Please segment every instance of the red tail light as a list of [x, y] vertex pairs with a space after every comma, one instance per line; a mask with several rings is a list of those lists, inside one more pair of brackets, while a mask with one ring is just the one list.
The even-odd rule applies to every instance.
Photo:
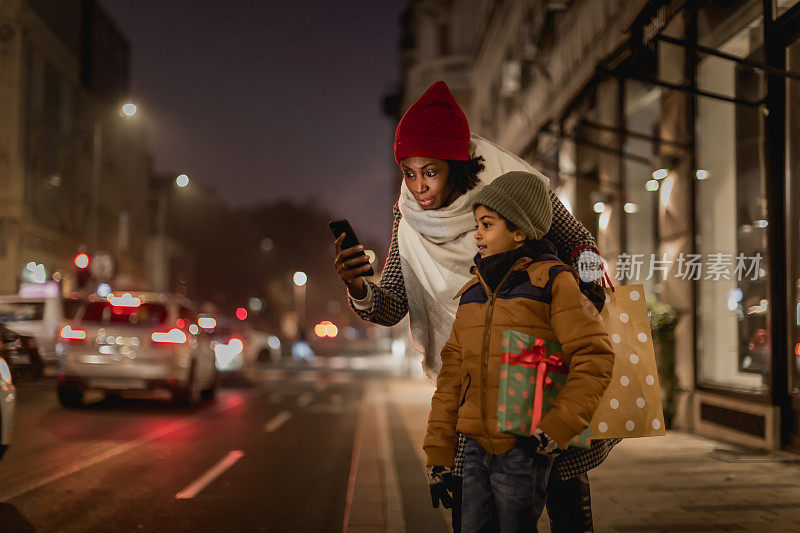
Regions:
[[86, 331], [80, 328], [74, 327], [70, 325], [66, 325], [60, 330], [59, 335], [60, 338], [65, 340], [72, 341], [81, 341], [85, 340], [87, 336]]
[[151, 334], [151, 339], [154, 343], [163, 344], [182, 344], [187, 342], [187, 336], [181, 329], [173, 328], [167, 332], [161, 331], [156, 331]]

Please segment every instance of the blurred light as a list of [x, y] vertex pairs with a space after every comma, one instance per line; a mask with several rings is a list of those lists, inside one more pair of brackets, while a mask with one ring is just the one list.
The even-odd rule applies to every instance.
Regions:
[[10, 383], [12, 380], [11, 372], [9, 367], [5, 360], [0, 359], [0, 375], [3, 381]]
[[404, 356], [406, 352], [406, 344], [404, 340], [400, 339], [394, 339], [391, 344], [391, 352], [392, 356], [396, 358], [400, 358]]
[[69, 340], [82, 340], [86, 339], [87, 333], [82, 329], [78, 328], [74, 328], [70, 325], [66, 325], [60, 330], [59, 335], [61, 338]]
[[110, 293], [107, 297], [107, 299], [114, 307], [139, 307], [141, 304], [141, 299], [133, 296], [129, 293], [125, 293], [121, 296], [116, 296]]
[[624, 210], [625, 212], [630, 214], [637, 213], [638, 211], [638, 205], [634, 203], [630, 202], [624, 204]]
[[26, 269], [31, 272], [33, 272], [35, 269], [37, 265], [35, 262], [31, 261], [26, 265]]
[[43, 264], [38, 264], [34, 270], [31, 278], [34, 283], [44, 283], [47, 279], [46, 271]]
[[158, 343], [181, 344], [187, 342], [187, 337], [184, 332], [177, 328], [173, 328], [167, 332], [152, 332], [151, 337], [152, 341]]
[[708, 179], [709, 174], [707, 170], [703, 170], [701, 169], [696, 171], [696, 178], [701, 181], [704, 180]]
[[314, 334], [321, 338], [326, 336], [327, 334], [327, 327], [325, 324], [319, 323], [314, 326]]
[[358, 334], [356, 328], [352, 327], [345, 327], [344, 330], [344, 335], [346, 339], [351, 340], [357, 338]]
[[280, 349], [281, 345], [280, 339], [276, 336], [272, 335], [268, 337], [268, 342], [267, 340], [268, 345], [271, 349], [276, 350]]
[[179, 318], [178, 320], [177, 318], [176, 324], [178, 328], [183, 328], [186, 326], [187, 322], [185, 319], [181, 318]]
[[671, 199], [671, 195], [675, 181], [674, 177], [664, 180], [661, 188], [660, 197], [660, 202], [662, 206], [669, 206]]
[[657, 180], [661, 180], [667, 177], [669, 173], [667, 169], [663, 168], [661, 168], [656, 170], [652, 173], [652, 177]]
[[611, 211], [612, 210], [608, 209], [603, 211], [600, 215], [598, 225], [599, 225], [599, 229], [603, 230], [607, 229], [610, 222], [611, 216]]
[[180, 187], [182, 188], [188, 186], [189, 182], [189, 177], [185, 174], [180, 174], [176, 179], [176, 184]]
[[229, 348], [235, 353], [239, 353], [243, 351], [244, 347], [243, 341], [237, 338], [231, 338], [228, 343]]
[[191, 324], [188, 329], [189, 329], [189, 332], [193, 335], [197, 335], [199, 332], [199, 327], [195, 324]]
[[97, 288], [96, 293], [102, 298], [107, 298], [111, 292], [111, 288], [109, 284], [105, 283], [101, 283]]
[[52, 279], [55, 281], [59, 281], [62, 279], [62, 275], [61, 272], [57, 271], [54, 274], [53, 272]]
[[243, 321], [247, 318], [248, 314], [246, 309], [242, 307], [238, 307], [236, 310], [235, 314], [237, 318], [238, 319]]
[[131, 103], [127, 103], [122, 106], [122, 110], [123, 114], [129, 117], [131, 117], [135, 115], [137, 111], [137, 107], [135, 104]]
[[364, 252], [367, 257], [368, 258], [370, 263], [374, 263], [376, 256], [375, 252], [372, 250], [368, 249], [364, 251]]
[[81, 269], [86, 269], [89, 265], [89, 256], [84, 253], [80, 253], [75, 256], [74, 261], [75, 266]]
[[593, 207], [594, 212], [597, 213], [601, 213], [605, 210], [605, 206], [604, 202], [599, 201], [601, 202], [596, 202]]
[[759, 219], [761, 220], [757, 220], [754, 222], [754, 226], [758, 228], [764, 228], [768, 226], [768, 221], [763, 219]]
[[263, 302], [261, 299], [257, 298], [250, 298], [248, 301], [248, 306], [252, 311], [257, 312], [261, 311], [263, 308]]
[[217, 324], [216, 320], [212, 317], [198, 317], [198, 324], [201, 328], [206, 329], [211, 329], [215, 328]]
[[795, 346], [795, 355], [799, 357], [800, 357], [800, 342], [798, 342]]
[[263, 252], [270, 252], [274, 247], [274, 241], [270, 238], [263, 238], [260, 243], [260, 247]]
[[657, 180], [651, 179], [646, 182], [645, 186], [646, 190], [651, 192], [656, 191], [657, 191], [659, 187], [659, 183]]
[[327, 336], [331, 338], [335, 338], [338, 334], [338, 327], [333, 324], [329, 324], [325, 326], [327, 331]]
[[293, 277], [293, 281], [296, 286], [300, 287], [304, 286], [307, 282], [308, 279], [306, 274], [302, 271], [298, 271], [294, 273]]

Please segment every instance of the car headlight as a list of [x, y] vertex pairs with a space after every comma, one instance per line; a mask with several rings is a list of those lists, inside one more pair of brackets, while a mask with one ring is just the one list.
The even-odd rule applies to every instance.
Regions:
[[0, 359], [0, 377], [5, 381], [11, 383], [12, 380], [10, 368], [4, 359]]

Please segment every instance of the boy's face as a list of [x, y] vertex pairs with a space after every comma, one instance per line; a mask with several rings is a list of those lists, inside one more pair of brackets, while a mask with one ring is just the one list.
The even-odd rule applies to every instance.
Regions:
[[525, 242], [525, 233], [518, 229], [513, 231], [509, 230], [505, 222], [497, 213], [480, 204], [475, 210], [475, 218], [477, 225], [475, 236], [478, 246], [479, 253], [481, 257], [486, 257], [514, 249], [519, 247]]

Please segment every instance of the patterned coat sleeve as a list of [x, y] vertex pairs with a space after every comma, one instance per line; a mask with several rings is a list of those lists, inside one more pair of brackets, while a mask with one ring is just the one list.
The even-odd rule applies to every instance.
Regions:
[[401, 217], [399, 206], [395, 204], [393, 210], [394, 217], [391, 242], [388, 256], [382, 272], [379, 284], [366, 281], [373, 295], [372, 304], [368, 309], [360, 310], [353, 306], [352, 300], [348, 298], [351, 307], [358, 316], [367, 321], [385, 326], [392, 326], [399, 322], [408, 313], [408, 304], [400, 261], [400, 257], [397, 239], [398, 227]]
[[585, 246], [596, 248], [596, 243], [590, 232], [576, 219], [569, 212], [551, 189], [549, 192], [553, 209], [553, 216], [550, 229], [544, 238], [550, 241], [556, 248], [560, 259], [568, 265], [576, 266], [577, 257], [572, 257], [574, 251], [580, 247]]

